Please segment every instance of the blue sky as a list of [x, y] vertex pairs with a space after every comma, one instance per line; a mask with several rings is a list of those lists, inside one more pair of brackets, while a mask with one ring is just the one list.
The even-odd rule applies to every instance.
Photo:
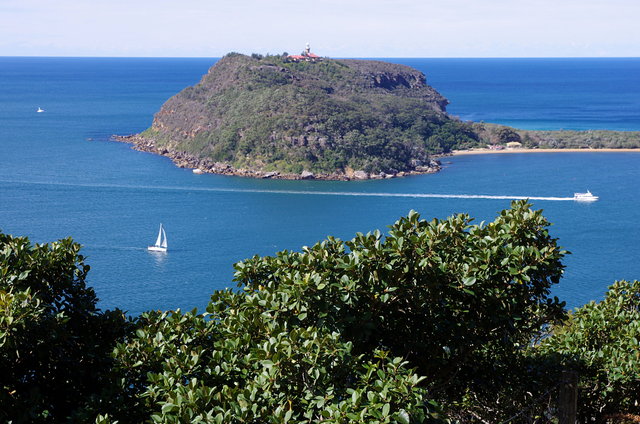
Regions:
[[640, 57], [640, 1], [636, 0], [438, 0], [409, 1], [405, 0], [271, 0], [0, 0], [0, 56], [123, 56], [218, 57], [230, 51], [269, 53], [299, 53], [309, 41], [313, 51], [323, 56], [348, 57]]

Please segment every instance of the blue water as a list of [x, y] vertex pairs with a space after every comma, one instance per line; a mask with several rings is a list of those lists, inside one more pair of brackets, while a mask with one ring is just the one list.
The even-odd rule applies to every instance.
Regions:
[[593, 58], [497, 59], [388, 59], [422, 70], [427, 76], [427, 81], [451, 101], [448, 111], [464, 120], [483, 121], [503, 124], [525, 129], [567, 129], [578, 130], [599, 129], [622, 130], [640, 130], [640, 58]]
[[[340, 196], [269, 192], [273, 190], [374, 193], [418, 193], [512, 195], [563, 197], [588, 189], [602, 198], [593, 205], [562, 201], [535, 201], [554, 224], [551, 231], [572, 254], [566, 258], [566, 276], [553, 292], [574, 307], [601, 296], [614, 279], [640, 278], [639, 208], [640, 153], [514, 154], [448, 158], [445, 169], [438, 174], [382, 181], [350, 182], [274, 181], [203, 175], [177, 168], [166, 158], [131, 150], [128, 145], [106, 141], [110, 135], [138, 132], [150, 126], [153, 114], [170, 95], [198, 81], [215, 59], [0, 58], [0, 230], [11, 234], [28, 236], [35, 242], [46, 242], [69, 236], [80, 242], [91, 268], [89, 283], [96, 289], [102, 308], [120, 307], [135, 315], [147, 309], [204, 308], [213, 290], [232, 286], [233, 263], [256, 254], [266, 255], [315, 243], [330, 234], [348, 240], [358, 231], [383, 229], [413, 208], [429, 219], [466, 211], [480, 221], [493, 219], [498, 211], [509, 206], [509, 200], [422, 198], [383, 196]], [[466, 119], [472, 110], [487, 121], [509, 123], [512, 116], [535, 128], [582, 128], [611, 128], [640, 131], [637, 80], [638, 59], [589, 60], [393, 59], [417, 67], [426, 73], [429, 81], [452, 101], [450, 110]], [[150, 254], [145, 247], [154, 241], [160, 221], [166, 226], [171, 249], [166, 255]], [[514, 94], [515, 78], [527, 69], [538, 82], [524, 95]], [[550, 114], [537, 96], [554, 96], [555, 113]], [[571, 98], [577, 94], [582, 99], [579, 111], [573, 109]], [[568, 69], [560, 82], [551, 77], [559, 68]], [[580, 110], [601, 110], [598, 120]], [[47, 112], [34, 113], [39, 106]]]

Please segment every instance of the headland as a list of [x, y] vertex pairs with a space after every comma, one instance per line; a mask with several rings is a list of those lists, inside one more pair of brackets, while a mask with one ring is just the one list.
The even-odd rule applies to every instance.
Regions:
[[411, 67], [379, 61], [323, 58], [311, 52], [308, 46], [301, 55], [244, 55], [231, 52], [218, 61], [196, 85], [186, 88], [166, 101], [154, 118], [152, 126], [139, 134], [112, 137], [116, 141], [131, 143], [135, 149], [169, 157], [177, 166], [194, 169], [195, 173], [210, 173], [259, 178], [345, 180], [381, 179], [436, 172], [440, 170], [439, 156], [451, 154], [469, 154], [574, 151], [620, 151], [640, 148], [640, 132], [600, 131], [541, 131], [521, 130], [497, 124], [462, 121], [447, 114], [446, 107], [449, 101], [428, 84], [423, 73]]
[[475, 145], [476, 141], [468, 125], [446, 114], [448, 100], [427, 84], [423, 73], [407, 66], [378, 61], [322, 58], [305, 51], [303, 55], [252, 56], [230, 53], [220, 59], [196, 85], [187, 88], [169, 99], [155, 115], [152, 126], [140, 134], [113, 138], [118, 141], [130, 142], [137, 149], [167, 156], [180, 166], [221, 174], [266, 178], [350, 180], [381, 178], [436, 172], [440, 169], [435, 155], [448, 150], [450, 146]]

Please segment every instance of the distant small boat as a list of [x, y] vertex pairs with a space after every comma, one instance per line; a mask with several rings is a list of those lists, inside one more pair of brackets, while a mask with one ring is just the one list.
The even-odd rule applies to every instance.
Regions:
[[38, 106], [37, 113], [41, 113], [46, 111], [45, 110], [39, 107]]
[[574, 193], [574, 200], [578, 201], [589, 202], [596, 201], [600, 198], [598, 196], [594, 196], [588, 189], [586, 193]]
[[160, 224], [159, 232], [155, 243], [153, 246], [148, 246], [148, 250], [150, 251], [161, 252], [166, 252], [167, 250], [167, 240], [166, 233], [164, 229], [162, 224]]
[[195, 169], [194, 168], [192, 172], [195, 174], [202, 174], [203, 172], [204, 171], [198, 168]]

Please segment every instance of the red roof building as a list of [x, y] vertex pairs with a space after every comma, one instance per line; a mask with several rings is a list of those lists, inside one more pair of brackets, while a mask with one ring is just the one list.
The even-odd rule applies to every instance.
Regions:
[[289, 55], [288, 58], [289, 60], [297, 62], [300, 61], [304, 61], [313, 62], [322, 60], [323, 59], [319, 56], [313, 53], [311, 53], [309, 43], [307, 43], [304, 51], [299, 55]]

